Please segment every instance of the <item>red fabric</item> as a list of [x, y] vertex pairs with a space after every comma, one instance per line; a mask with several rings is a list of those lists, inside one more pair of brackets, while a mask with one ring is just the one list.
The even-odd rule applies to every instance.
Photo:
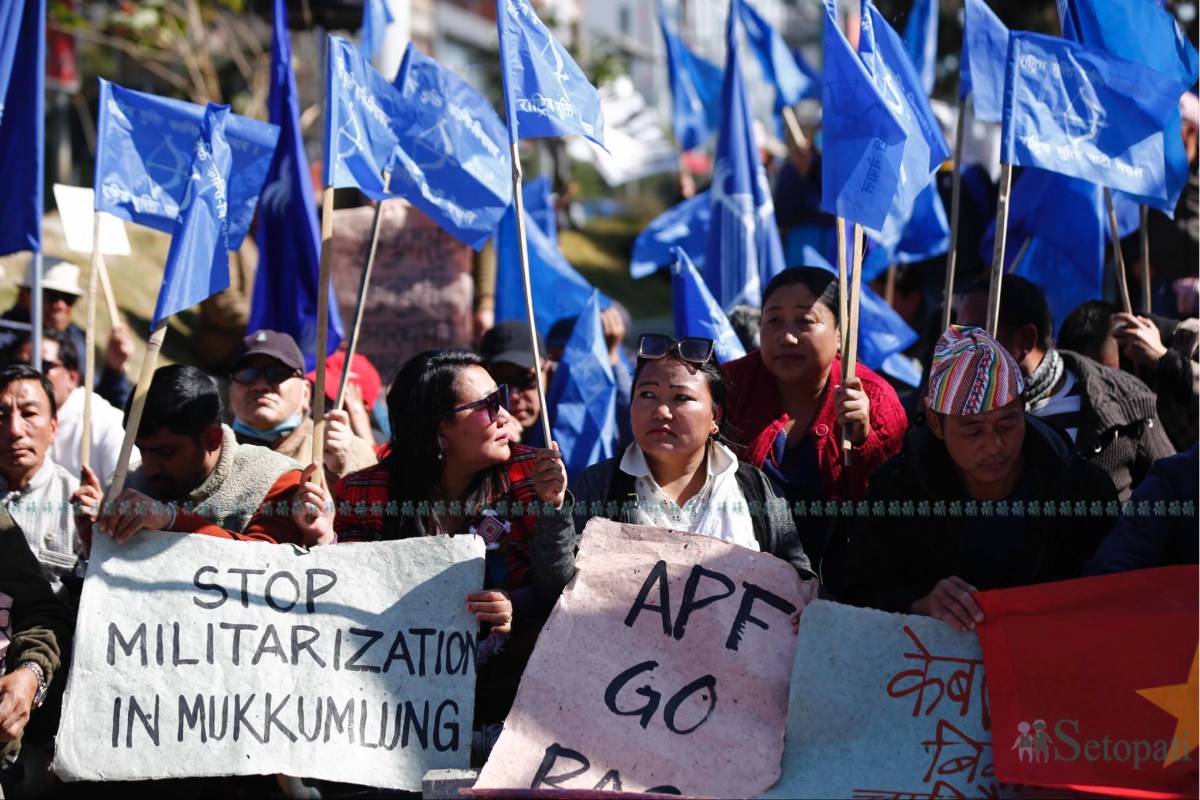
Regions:
[[[853, 448], [853, 464], [846, 469], [842, 455], [841, 432], [834, 401], [834, 391], [841, 382], [841, 360], [835, 356], [821, 407], [809, 429], [816, 446], [818, 464], [822, 478], [822, 496], [827, 500], [848, 498], [858, 500], [864, 495], [870, 477], [879, 466], [900, 451], [907, 426], [907, 416], [894, 389], [882, 378], [859, 362], [854, 373], [862, 382], [870, 403], [870, 431], [863, 445]], [[782, 411], [775, 379], [762, 362], [761, 354], [756, 351], [744, 357], [723, 365], [730, 382], [729, 417], [739, 444], [743, 445], [741, 459], [761, 468], [779, 433], [790, 418]]]
[[[990, 705], [996, 778], [1005, 782], [1118, 793], [1145, 792], [1169, 797], [1197, 796], [1197, 673], [1200, 573], [1195, 565], [1144, 570], [977, 594], [987, 619], [977, 630], [983, 653]], [[1040, 719], [1050, 740], [1043, 758], [1020, 751], [1020, 725], [1036, 726]], [[1172, 707], [1180, 718], [1158, 704]]]
[[[358, 385], [362, 392], [364, 404], [369, 408], [374, 407], [382, 386], [381, 377], [372, 363], [360, 353], [356, 353], [352, 362], [349, 382]], [[326, 359], [326, 395], [329, 400], [335, 400], [336, 391], [340, 385], [346, 354], [346, 350], [338, 350]], [[308, 381], [315, 383], [316, 373], [315, 369], [305, 375]]]

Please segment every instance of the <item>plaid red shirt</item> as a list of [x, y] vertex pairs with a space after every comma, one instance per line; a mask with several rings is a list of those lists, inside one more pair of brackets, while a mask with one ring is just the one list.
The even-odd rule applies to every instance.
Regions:
[[[533, 485], [532, 474], [536, 449], [518, 444], [511, 444], [511, 458], [503, 465], [501, 475], [502, 495], [494, 499], [492, 508], [501, 521], [509, 523], [508, 530], [501, 535], [497, 543], [504, 556], [507, 575], [500, 587], [492, 585], [492, 570], [489, 565], [487, 587], [513, 590], [529, 583], [530, 557], [530, 542], [534, 533], [536, 514], [531, 512], [531, 505], [539, 502]], [[340, 480], [333, 491], [338, 505], [334, 525], [339, 543], [380, 541], [400, 538], [399, 523], [401, 514], [411, 515], [421, 508], [400, 507], [391, 497], [392, 475], [382, 459], [379, 464], [347, 475]]]

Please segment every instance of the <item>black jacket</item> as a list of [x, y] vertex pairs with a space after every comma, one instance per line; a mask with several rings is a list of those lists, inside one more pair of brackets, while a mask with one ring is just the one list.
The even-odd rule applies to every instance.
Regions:
[[[846, 602], [895, 612], [910, 613], [913, 602], [929, 593], [939, 581], [953, 575], [968, 580], [971, 570], [962, 532], [974, 517], [1015, 514], [1017, 509], [973, 501], [966, 492], [944, 445], [927, 425], [909, 430], [900, 454], [884, 464], [873, 478], [867, 498], [871, 513], [855, 517], [849, 525], [845, 571], [841, 581]], [[1105, 472], [1076, 455], [1063, 435], [1051, 426], [1027, 414], [1023, 453], [1033, 497], [1021, 512], [1029, 525], [1019, 563], [1012, 566], [1024, 576], [1014, 587], [1079, 577], [1086, 562], [1111, 527], [1117, 511], [1117, 494]]]

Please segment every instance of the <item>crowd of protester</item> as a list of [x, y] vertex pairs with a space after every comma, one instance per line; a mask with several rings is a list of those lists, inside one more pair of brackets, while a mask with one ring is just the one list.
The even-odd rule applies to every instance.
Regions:
[[[149, 385], [129, 476], [119, 496], [105, 500], [129, 412], [129, 392], [93, 398], [90, 463], [79, 464], [83, 409], [79, 344], [47, 311], [40, 372], [32, 368], [28, 334], [10, 341], [0, 376], [0, 528], [0, 575], [9, 598], [7, 670], [0, 679], [0, 740], [4, 741], [3, 787], [14, 796], [38, 796], [57, 785], [47, 772], [83, 578], [94, 536], [109, 536], [119, 544], [145, 529], [313, 547], [453, 534], [479, 535], [486, 541], [485, 584], [465, 602], [481, 626], [476, 709], [477, 761], [497, 737], [543, 623], [572, 576], [582, 530], [593, 516], [720, 538], [785, 560], [802, 577], [805, 596], [939, 618], [962, 632], [985, 622], [973, 592], [1197, 560], [1197, 342], [1195, 318], [1165, 326], [1097, 302], [1085, 303], [1066, 319], [1058, 341], [1042, 289], [1016, 276], [1005, 276], [997, 334], [983, 330], [987, 284], [971, 283], [955, 297], [956, 323], [938, 336], [917, 403], [902, 403], [892, 383], [861, 364], [843, 381], [837, 280], [826, 270], [796, 266], [778, 275], [764, 290], [757, 349], [721, 366], [711, 340], [644, 333], [626, 354], [619, 314], [608, 321], [614, 366], [635, 357], [619, 381], [618, 414], [625, 420], [612, 458], [593, 465], [570, 483], [556, 442], [544, 445], [536, 376], [551, 374], [558, 351], [535, 363], [526, 322], [501, 322], [483, 335], [478, 350], [425, 351], [409, 360], [386, 386], [366, 358], [355, 356], [342, 409], [333, 407], [346, 353], [330, 356], [322, 463], [313, 465], [312, 377], [293, 338], [270, 329], [248, 333], [228, 370], [227, 398], [211, 375], [188, 364], [160, 367]], [[70, 307], [77, 296], [68, 277], [45, 302]], [[102, 374], [98, 388], [122, 383]]]

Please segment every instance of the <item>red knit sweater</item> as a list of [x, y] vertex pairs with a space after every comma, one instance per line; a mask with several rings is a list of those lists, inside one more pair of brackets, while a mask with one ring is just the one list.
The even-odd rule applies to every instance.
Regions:
[[[841, 433], [834, 401], [834, 391], [841, 382], [841, 361], [835, 356], [821, 406], [808, 431], [814, 442], [822, 481], [822, 496], [827, 500], [863, 498], [870, 477], [879, 466], [900, 451], [907, 424], [907, 417], [893, 388], [882, 378], [859, 362], [854, 373], [861, 379], [870, 403], [870, 428], [867, 439], [852, 451], [852, 466], [845, 468], [842, 456]], [[724, 365], [731, 389], [728, 412], [740, 449], [741, 459], [761, 468], [777, 437], [790, 417], [782, 411], [775, 377], [766, 369], [759, 352], [755, 352]]]

